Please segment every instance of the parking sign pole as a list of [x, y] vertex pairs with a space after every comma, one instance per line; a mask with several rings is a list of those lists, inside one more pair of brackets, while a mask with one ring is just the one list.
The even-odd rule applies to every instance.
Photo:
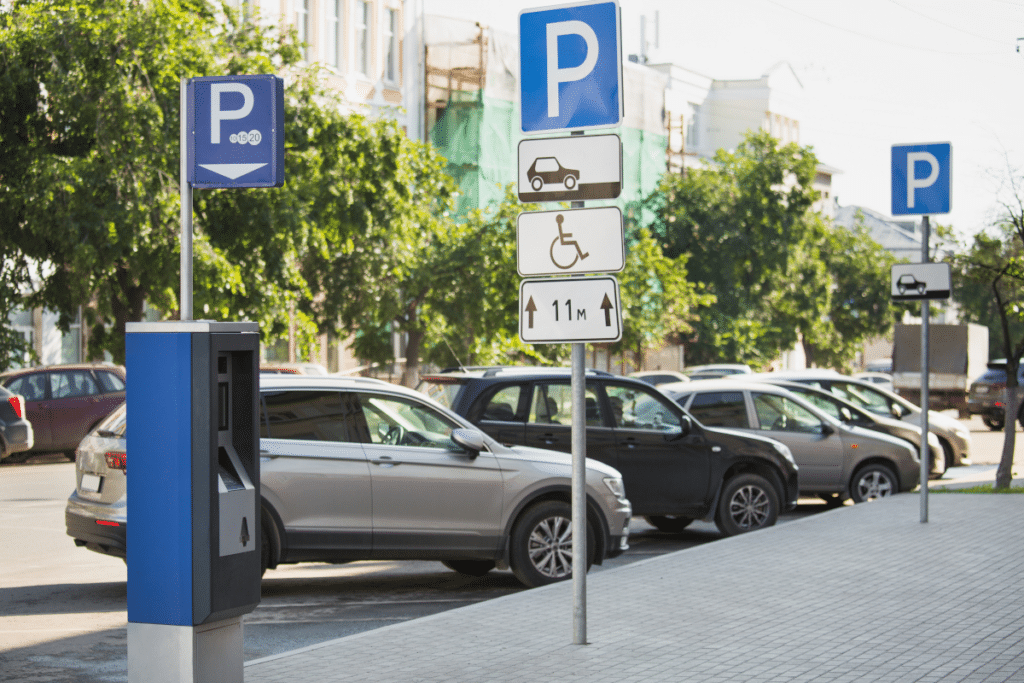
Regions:
[[[586, 583], [587, 561], [586, 484], [585, 474], [586, 468], [585, 358], [585, 343], [572, 343], [571, 351], [572, 434], [571, 438], [572, 460], [572, 491], [573, 583], [574, 595], [573, 618], [573, 645], [586, 645]], [[585, 201], [572, 201], [571, 208], [584, 208]], [[570, 136], [582, 136], [584, 131], [573, 131]]]
[[[921, 464], [920, 477], [920, 523], [928, 523], [928, 482], [930, 473], [929, 458], [930, 450], [928, 442], [929, 424], [929, 407], [930, 403], [929, 388], [930, 361], [929, 354], [929, 334], [930, 301], [926, 299], [921, 303], [921, 313], [922, 319], [921, 332], [921, 431], [920, 460]], [[930, 229], [929, 215], [923, 215], [922, 220], [922, 263], [928, 263], [930, 259], [929, 249]]]
[[193, 280], [192, 263], [193, 247], [192, 243], [193, 209], [192, 187], [188, 180], [188, 152], [187, 143], [188, 127], [187, 104], [187, 89], [188, 79], [183, 77], [180, 81], [180, 217], [181, 228], [180, 249], [180, 320], [184, 321], [193, 319]]

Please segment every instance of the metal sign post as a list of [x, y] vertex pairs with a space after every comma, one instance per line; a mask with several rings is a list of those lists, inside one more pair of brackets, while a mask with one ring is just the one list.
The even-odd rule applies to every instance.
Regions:
[[934, 269], [929, 266], [930, 213], [946, 213], [950, 211], [951, 198], [952, 152], [950, 143], [923, 143], [917, 144], [892, 145], [891, 153], [891, 203], [893, 215], [922, 214], [922, 252], [920, 268], [915, 272], [913, 265], [903, 266], [904, 271], [897, 275], [895, 266], [893, 273], [893, 298], [897, 300], [921, 299], [921, 391], [920, 504], [920, 522], [928, 522], [928, 480], [930, 472], [928, 437], [929, 423], [929, 377], [930, 373], [929, 338], [930, 298], [948, 298], [950, 286], [947, 268], [944, 285], [937, 286], [932, 282]]
[[[583, 209], [585, 199], [614, 199], [621, 191], [621, 141], [612, 135], [583, 138], [584, 129], [620, 126], [623, 112], [620, 13], [617, 0], [606, 0], [523, 10], [519, 16], [520, 60], [520, 126], [525, 134], [559, 130], [572, 132], [568, 138], [523, 141], [519, 146], [518, 194], [523, 201], [571, 201], [572, 209]], [[586, 582], [587, 558], [586, 485], [585, 343], [589, 341], [614, 341], [621, 338], [621, 315], [616, 278], [586, 278], [582, 273], [619, 272], [623, 261], [621, 212], [602, 224], [601, 235], [586, 234], [594, 223], [585, 219], [578, 234], [573, 233], [571, 212], [549, 212], [536, 218], [520, 218], [518, 234], [518, 267], [521, 275], [574, 274], [572, 279], [523, 281], [520, 288], [520, 338], [527, 343], [571, 343], [572, 452], [573, 644], [586, 644]], [[612, 232], [619, 241], [618, 249], [605, 249], [603, 242]], [[594, 244], [592, 262], [590, 248], [581, 245], [581, 239]], [[544, 292], [542, 308], [532, 294]]]

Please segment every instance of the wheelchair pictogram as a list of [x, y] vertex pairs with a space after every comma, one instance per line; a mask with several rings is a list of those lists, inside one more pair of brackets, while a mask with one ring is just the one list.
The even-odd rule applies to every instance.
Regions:
[[[589, 256], [589, 252], [584, 253], [576, 240], [572, 239], [573, 235], [564, 231], [563, 227], [564, 217], [562, 214], [557, 214], [555, 219], [558, 226], [558, 235], [553, 241], [549, 251], [552, 263], [560, 269], [565, 270], [573, 267], [577, 262], [585, 259]], [[563, 265], [556, 256], [555, 250], [556, 246], [560, 246], [573, 247], [575, 253], [571, 253], [572, 259], [568, 264]], [[569, 254], [562, 254], [562, 259], [563, 262], [569, 258]]]

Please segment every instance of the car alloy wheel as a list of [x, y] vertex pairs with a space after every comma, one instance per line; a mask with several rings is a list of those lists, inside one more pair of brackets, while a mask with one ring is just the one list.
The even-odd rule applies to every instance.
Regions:
[[732, 478], [726, 483], [719, 503], [715, 521], [720, 531], [727, 535], [734, 535], [774, 525], [777, 520], [779, 512], [778, 494], [773, 486], [762, 476], [751, 473], [745, 473]]
[[[559, 501], [544, 501], [527, 510], [516, 525], [511, 540], [510, 564], [517, 578], [528, 587], [535, 587], [570, 578], [572, 574], [572, 531], [571, 510], [569, 504]], [[587, 543], [588, 569], [593, 560], [595, 541], [592, 530], [588, 524]]]
[[891, 469], [884, 465], [876, 464], [871, 464], [858, 471], [854, 477], [854, 482], [851, 488], [851, 497], [855, 503], [867, 502], [890, 496], [897, 492], [896, 476]]

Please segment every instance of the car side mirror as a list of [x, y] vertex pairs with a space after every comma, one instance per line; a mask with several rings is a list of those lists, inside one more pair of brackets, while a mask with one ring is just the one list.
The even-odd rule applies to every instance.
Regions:
[[685, 415], [680, 417], [680, 427], [678, 431], [673, 430], [665, 434], [665, 441], [674, 441], [685, 437], [691, 433], [693, 429], [693, 423], [690, 417]]
[[475, 457], [485, 448], [483, 434], [477, 430], [460, 428], [453, 430], [450, 437], [452, 442], [457, 446], [469, 452], [470, 457]]
[[826, 437], [830, 436], [836, 432], [832, 426], [822, 422], [820, 431], [822, 435]]
[[840, 408], [839, 412], [841, 418], [844, 422], [849, 423], [853, 422], [853, 418], [852, 414], [848, 408], [844, 406]]
[[891, 413], [896, 419], [900, 419], [904, 416], [904, 412], [903, 408], [899, 404], [893, 403], [891, 406]]

